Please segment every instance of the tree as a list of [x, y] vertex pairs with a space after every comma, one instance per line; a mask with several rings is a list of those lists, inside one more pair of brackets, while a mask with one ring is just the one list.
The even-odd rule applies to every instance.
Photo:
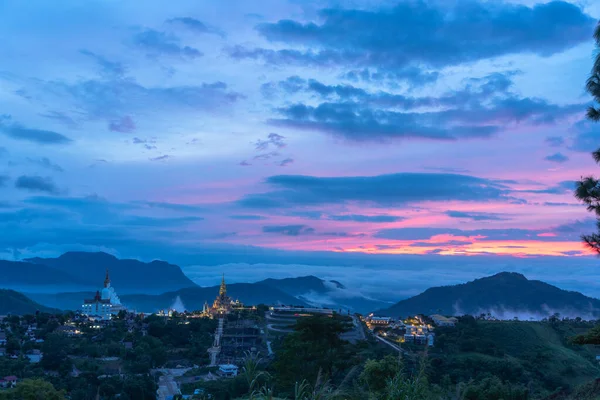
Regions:
[[[597, 219], [598, 233], [594, 233], [587, 235], [583, 235], [582, 239], [588, 247], [600, 254], [600, 181], [592, 176], [583, 177], [576, 184], [575, 193], [575, 197], [587, 205], [588, 211], [595, 213]], [[586, 90], [593, 96], [595, 104], [589, 107], [587, 111], [587, 116], [591, 121], [600, 122], [600, 22], [596, 28], [594, 34], [594, 38], [596, 43], [597, 53], [590, 76], [587, 81], [586, 86]], [[596, 163], [600, 164], [600, 148], [591, 154]]]
[[[600, 103], [600, 53], [597, 53], [592, 69], [590, 76], [586, 83], [586, 88], [589, 93], [593, 96], [596, 103]], [[588, 108], [587, 117], [591, 120], [596, 122], [600, 121], [600, 109], [597, 105], [593, 105]], [[597, 49], [600, 49], [600, 24], [599, 22], [594, 33], [594, 37], [596, 44]]]
[[19, 383], [18, 383], [16, 388], [5, 392], [6, 396], [1, 398], [9, 399], [30, 400], [65, 400], [65, 395], [63, 391], [57, 391], [51, 383], [41, 379], [26, 379]]
[[361, 374], [359, 379], [366, 385], [369, 391], [378, 393], [383, 391], [387, 387], [388, 381], [395, 377], [400, 372], [401, 368], [400, 359], [391, 355], [389, 355], [380, 360], [375, 360], [369, 359], [365, 364], [364, 369]]
[[294, 332], [286, 336], [281, 346], [276, 352], [276, 358], [273, 366], [278, 387], [291, 393], [296, 383], [304, 379], [310, 382], [316, 382], [320, 370], [325, 381], [333, 379], [336, 373], [346, 370], [352, 366], [352, 356], [348, 347], [348, 343], [340, 338], [340, 334], [349, 329], [349, 323], [346, 319], [339, 316], [332, 317], [320, 315], [300, 318], [294, 327]]
[[70, 371], [71, 363], [68, 354], [70, 346], [70, 341], [65, 335], [58, 333], [51, 333], [46, 339], [42, 347], [43, 356], [40, 364], [45, 368], [51, 370], [58, 370], [65, 367]]

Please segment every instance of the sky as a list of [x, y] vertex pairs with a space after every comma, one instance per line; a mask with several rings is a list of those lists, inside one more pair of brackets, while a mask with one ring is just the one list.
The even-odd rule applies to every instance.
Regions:
[[[317, 265], [309, 271], [325, 275], [344, 266], [395, 265], [395, 271], [419, 271], [421, 262], [429, 264], [436, 283], [482, 275], [500, 269], [522, 270], [533, 264], [541, 267], [534, 274], [600, 295], [583, 274], [575, 284], [569, 269], [593, 267], [599, 261], [582, 246], [579, 235], [595, 231], [595, 220], [572, 195], [574, 181], [597, 170], [589, 153], [600, 145], [600, 126], [586, 122], [584, 114], [591, 101], [584, 89], [595, 51], [591, 35], [600, 15], [600, 5], [592, 1], [393, 1], [231, 0], [215, 2], [179, 1], [79, 1], [3, 0], [0, 9], [0, 259], [58, 255], [66, 250], [104, 251], [123, 257], [167, 259], [185, 266], [238, 265], [240, 275], [298, 274], [302, 269], [292, 265]], [[471, 271], [465, 275], [448, 273], [452, 268]], [[257, 264], [272, 265], [268, 272]]]

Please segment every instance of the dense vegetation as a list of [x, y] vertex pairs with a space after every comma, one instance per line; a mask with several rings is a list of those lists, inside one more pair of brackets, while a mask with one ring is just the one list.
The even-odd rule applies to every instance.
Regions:
[[[271, 337], [276, 355], [271, 358], [248, 352], [238, 377], [211, 381], [195, 381], [181, 385], [185, 394], [200, 386], [216, 400], [247, 399], [342, 400], [471, 400], [486, 399], [521, 400], [554, 398], [559, 399], [584, 399], [600, 392], [600, 385], [594, 382], [600, 375], [593, 348], [577, 344], [581, 334], [588, 332], [594, 323], [555, 317], [540, 322], [518, 321], [493, 321], [467, 316], [460, 318], [456, 327], [436, 328], [436, 345], [431, 348], [403, 345], [409, 351], [401, 356], [369, 335], [367, 340], [352, 344], [339, 337], [352, 325], [349, 317], [336, 315], [307, 317], [298, 320], [291, 334]], [[170, 318], [154, 316], [144, 318], [122, 315], [100, 330], [71, 314], [53, 316], [42, 314], [5, 318], [2, 328], [8, 333], [6, 350], [8, 357], [0, 357], [0, 376], [15, 375], [21, 380], [16, 388], [0, 391], [0, 400], [49, 398], [54, 399], [137, 399], [152, 400], [156, 399], [157, 375], [150, 372], [155, 368], [199, 365], [190, 373], [208, 372], [207, 349], [211, 344], [217, 321], [204, 318], [185, 318], [176, 314]], [[20, 340], [31, 323], [37, 323], [36, 337], [43, 339], [42, 343]], [[30, 363], [24, 355], [37, 348], [45, 354], [40, 363]], [[68, 336], [60, 329], [69, 321], [74, 321], [81, 334]], [[260, 319], [261, 312], [243, 317]]]
[[212, 382], [200, 385], [217, 400], [240, 399], [351, 400], [475, 400], [584, 399], [583, 394], [600, 396], [600, 385], [595, 383], [600, 374], [592, 349], [571, 343], [573, 336], [589, 329], [592, 324], [581, 320], [562, 320], [556, 317], [540, 322], [516, 321], [490, 321], [467, 316], [460, 319], [455, 328], [437, 328], [437, 344], [434, 348], [415, 347], [415, 351], [401, 356], [371, 338], [354, 345], [339, 339], [339, 334], [347, 328], [347, 321], [342, 316], [332, 317], [313, 317], [300, 320], [293, 333], [279, 340], [274, 361], [249, 355], [240, 376], [231, 380]]
[[486, 381], [504, 382], [510, 386], [512, 392], [522, 393], [518, 398], [526, 398], [525, 393], [532, 398], [541, 398], [561, 390], [574, 388], [599, 376], [600, 371], [594, 361], [595, 354], [591, 349], [570, 343], [571, 337], [590, 328], [590, 323], [578, 320], [561, 320], [554, 318], [544, 322], [493, 321], [476, 320], [472, 317], [462, 317], [455, 328], [438, 328], [436, 347], [429, 354], [429, 374], [431, 382], [443, 386], [474, 380], [480, 384]]
[[[86, 400], [98, 397], [102, 399], [155, 400], [157, 387], [156, 377], [150, 374], [151, 369], [166, 366], [204, 364], [208, 362], [207, 348], [211, 345], [216, 324], [214, 320], [197, 318], [184, 321], [178, 316], [167, 318], [156, 316], [127, 318], [124, 313], [105, 327], [98, 329], [94, 325], [70, 313], [61, 315], [44, 314], [7, 317], [1, 326], [7, 332], [6, 357], [0, 357], [0, 376], [16, 375], [21, 381], [15, 389], [0, 391], [0, 399], [61, 399], [68, 394], [70, 400]], [[31, 363], [25, 355], [38, 349], [44, 354], [40, 363]], [[28, 325], [36, 323], [35, 335], [41, 342], [25, 340]], [[76, 321], [73, 328], [82, 333], [75, 335], [67, 335], [64, 329], [66, 321]], [[42, 395], [32, 394], [29, 398], [22, 393], [30, 387], [40, 386], [41, 393], [52, 393]], [[37, 385], [42, 378], [47, 384]]]

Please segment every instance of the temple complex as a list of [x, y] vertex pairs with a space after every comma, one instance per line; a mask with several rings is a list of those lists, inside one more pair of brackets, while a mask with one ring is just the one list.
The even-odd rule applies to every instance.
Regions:
[[209, 307], [208, 303], [205, 303], [203, 307], [203, 314], [213, 317], [217, 317], [225, 315], [230, 313], [234, 308], [238, 308], [244, 306], [237, 300], [235, 301], [227, 295], [227, 289], [225, 281], [224, 274], [223, 275], [218, 295], [215, 299], [211, 307]]
[[97, 291], [93, 299], [85, 299], [82, 307], [82, 311], [86, 316], [106, 320], [110, 320], [112, 316], [117, 314], [122, 310], [127, 310], [121, 303], [119, 298], [111, 284], [108, 270], [107, 268], [104, 283], [104, 287], [101, 292]]

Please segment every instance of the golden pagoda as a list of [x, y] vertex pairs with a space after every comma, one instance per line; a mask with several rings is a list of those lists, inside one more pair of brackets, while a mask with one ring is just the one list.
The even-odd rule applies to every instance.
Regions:
[[239, 302], [234, 302], [227, 294], [227, 289], [225, 281], [224, 273], [222, 279], [220, 286], [219, 293], [210, 309], [210, 314], [214, 316], [215, 315], [221, 315], [230, 313], [232, 309], [235, 305], [239, 304]]

